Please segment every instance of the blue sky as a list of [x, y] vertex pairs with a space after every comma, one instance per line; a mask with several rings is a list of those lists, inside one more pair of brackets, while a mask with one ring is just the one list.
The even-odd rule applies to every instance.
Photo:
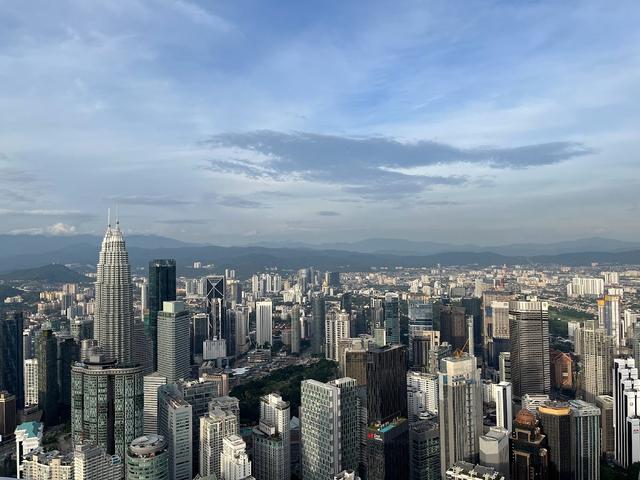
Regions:
[[118, 205], [123, 225], [129, 232], [162, 234], [188, 240], [238, 245], [262, 240], [339, 241], [386, 237], [485, 244], [562, 240], [595, 235], [637, 240], [640, 178], [640, 5], [635, 1], [328, 1], [306, 2], [292, 1], [82, 0], [0, 2], [0, 214], [0, 231], [67, 234], [103, 231], [108, 207]]

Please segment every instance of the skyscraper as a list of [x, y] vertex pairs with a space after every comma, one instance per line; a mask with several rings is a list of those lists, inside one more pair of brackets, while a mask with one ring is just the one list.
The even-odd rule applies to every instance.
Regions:
[[71, 430], [74, 444], [89, 442], [101, 446], [110, 455], [116, 454], [124, 459], [129, 444], [136, 438], [142, 435], [144, 428], [143, 408], [144, 404], [143, 377], [141, 367], [120, 366], [94, 349], [84, 363], [77, 363], [72, 367]]
[[620, 358], [614, 360], [613, 375], [613, 398], [615, 453], [615, 462], [623, 468], [627, 468], [633, 463], [640, 461], [640, 401], [640, 381], [638, 375], [638, 371], [633, 358]]
[[451, 345], [453, 350], [459, 349], [463, 349], [467, 341], [468, 333], [464, 307], [449, 305], [443, 305], [440, 310], [440, 338], [442, 342], [447, 342]]
[[291, 310], [291, 354], [299, 354], [300, 352], [301, 331], [300, 314], [300, 304], [295, 304]]
[[24, 363], [25, 405], [29, 406], [38, 405], [38, 362], [36, 358], [29, 359], [25, 359]]
[[163, 309], [163, 302], [176, 301], [176, 263], [174, 259], [157, 259], [149, 262], [148, 273], [149, 280], [148, 287], [148, 312], [145, 316], [145, 330], [152, 343], [153, 372], [158, 369], [158, 360], [157, 356], [158, 348], [158, 339], [157, 322], [158, 312]]
[[392, 345], [384, 347], [367, 350], [367, 401], [368, 423], [383, 423], [398, 417], [407, 417], [407, 388], [406, 365], [406, 347], [399, 345]]
[[559, 402], [549, 402], [545, 405], [538, 407], [538, 411], [543, 430], [547, 438], [549, 453], [549, 480], [560, 480], [571, 477], [572, 457], [570, 449], [570, 445], [567, 445], [567, 439], [571, 439], [571, 409], [567, 403]]
[[233, 434], [223, 439], [223, 443], [221, 457], [221, 473], [220, 478], [223, 480], [242, 480], [251, 477], [251, 463], [246, 452], [246, 444], [238, 434]]
[[479, 450], [479, 437], [482, 432], [482, 417], [483, 413], [482, 398], [482, 388], [479, 369], [477, 367], [475, 358], [467, 354], [463, 354], [459, 356], [444, 358], [441, 362], [442, 369], [439, 373], [439, 405], [440, 427], [441, 457], [441, 473], [444, 477], [447, 468], [457, 461], [461, 460], [473, 463], [477, 462]]
[[425, 411], [436, 415], [438, 411], [438, 376], [434, 374], [422, 372], [410, 371], [407, 374], [407, 387], [408, 417], [411, 422], [417, 421]]
[[4, 314], [4, 318], [0, 318], [0, 390], [5, 390], [15, 395], [16, 399], [16, 405], [18, 410], [23, 409], [25, 401], [24, 396], [24, 381], [23, 362], [24, 358], [23, 343], [23, 313], [20, 311], [9, 311]]
[[394, 480], [398, 478], [409, 478], [409, 424], [407, 418], [397, 417], [392, 420], [383, 424], [371, 424], [367, 430], [367, 479], [372, 480]]
[[571, 445], [573, 478], [587, 480], [600, 480], [600, 445], [601, 441], [600, 420], [600, 409], [594, 405], [581, 400], [573, 400], [569, 402], [571, 410]]
[[348, 377], [324, 383], [313, 380], [303, 380], [301, 387], [301, 463], [302, 477], [306, 480], [325, 480], [346, 469], [357, 470], [359, 457], [358, 399], [356, 382]]
[[133, 322], [133, 293], [129, 261], [124, 239], [117, 221], [115, 228], [109, 225], [107, 229], [103, 240], [98, 262], [95, 289], [95, 331], [98, 342], [108, 356], [125, 365], [129, 364], [132, 360]]
[[143, 377], [144, 393], [144, 434], [147, 435], [158, 434], [158, 391], [159, 387], [167, 384], [167, 379], [156, 372]]
[[227, 338], [223, 329], [224, 320], [226, 316], [225, 311], [225, 293], [226, 289], [224, 276], [209, 276], [204, 279], [205, 287], [205, 308], [208, 318], [208, 339], [216, 338], [220, 339]]
[[169, 460], [169, 478], [173, 480], [191, 480], [193, 476], [193, 463], [192, 440], [193, 436], [192, 417], [192, 406], [185, 401], [174, 384], [158, 388], [158, 432], [166, 441]]
[[620, 326], [620, 298], [616, 295], [605, 295], [597, 300], [598, 310], [598, 316], [599, 328], [604, 329], [607, 335], [613, 337], [616, 347], [622, 343], [624, 343], [626, 333]]
[[509, 478], [510, 468], [510, 432], [504, 428], [495, 426], [497, 427], [490, 427], [488, 432], [480, 436], [479, 441], [480, 464], [487, 467], [492, 467], [506, 478]]
[[312, 311], [311, 342], [312, 352], [314, 354], [322, 354], [325, 343], [325, 301], [323, 293], [319, 292], [313, 292], [311, 303]]
[[0, 437], [4, 440], [14, 434], [16, 428], [17, 420], [16, 396], [6, 391], [0, 391]]
[[400, 322], [399, 301], [399, 294], [387, 292], [384, 298], [384, 326], [386, 330], [387, 344], [400, 344], [401, 342]]
[[41, 333], [37, 341], [38, 377], [38, 401], [40, 408], [43, 412], [43, 421], [50, 426], [56, 425], [59, 419], [58, 405], [60, 398], [60, 394], [58, 382], [58, 371], [57, 366], [58, 350], [57, 341], [51, 329], [45, 329]]
[[497, 426], [504, 428], [509, 432], [512, 432], [513, 426], [513, 417], [512, 413], [513, 409], [512, 396], [512, 387], [510, 382], [501, 382], [495, 386], [496, 420]]
[[614, 400], [612, 396], [608, 395], [601, 395], [596, 398], [596, 405], [601, 411], [600, 423], [601, 435], [601, 452], [602, 456], [613, 456], [615, 452], [614, 427], [613, 428], [614, 418], [613, 410], [614, 408]]
[[338, 361], [338, 346], [340, 339], [350, 338], [350, 315], [344, 311], [342, 312], [332, 312], [327, 316], [326, 323], [325, 340], [326, 338], [325, 352], [326, 358], [331, 360]]
[[272, 340], [272, 308], [273, 308], [271, 300], [256, 302], [256, 345], [261, 346], [267, 343], [271, 346]]
[[440, 453], [440, 437], [439, 424], [437, 416], [430, 416], [423, 419], [419, 420], [410, 424], [409, 429], [410, 473], [410, 480], [441, 480]]
[[238, 433], [238, 421], [236, 415], [229, 411], [224, 411], [219, 408], [214, 408], [206, 415], [200, 418], [200, 476], [214, 475], [219, 478], [221, 474], [221, 456], [223, 445], [223, 438]]
[[168, 480], [171, 478], [169, 474], [169, 459], [166, 441], [162, 436], [154, 435], [149, 436], [144, 436], [134, 439], [126, 450], [126, 476], [127, 480]]
[[163, 303], [162, 311], [157, 312], [157, 330], [158, 336], [157, 343], [160, 354], [157, 361], [158, 369], [157, 373], [167, 378], [167, 383], [174, 383], [179, 379], [188, 377], [190, 373], [190, 320], [189, 313], [183, 302], [173, 301], [168, 301]]
[[74, 452], [74, 480], [121, 480], [124, 475], [124, 466], [123, 461], [120, 457], [106, 454], [103, 448], [96, 445], [86, 444], [75, 445]]
[[511, 480], [540, 480], [548, 478], [548, 465], [549, 459], [546, 436], [542, 432], [537, 418], [533, 413], [528, 410], [523, 408], [517, 415], [514, 421], [514, 428], [511, 437]]
[[58, 361], [57, 365], [58, 369], [59, 397], [59, 411], [60, 415], [63, 420], [68, 420], [71, 407], [71, 370], [73, 363], [79, 360], [80, 350], [79, 346], [73, 338], [68, 335], [58, 335]]
[[257, 480], [288, 480], [290, 476], [290, 411], [289, 402], [284, 402], [279, 394], [269, 394], [260, 398], [260, 421], [258, 426], [253, 429], [253, 474]]
[[581, 362], [581, 368], [579, 372], [579, 391], [587, 402], [594, 403], [597, 396], [609, 393], [612, 387], [611, 369], [615, 350], [615, 339], [607, 334], [603, 329], [597, 328], [594, 321], [588, 321], [575, 330], [575, 352]]
[[550, 390], [548, 303], [532, 297], [524, 301], [511, 301], [509, 308], [511, 343], [511, 378], [514, 396], [519, 398], [526, 394], [547, 394]]

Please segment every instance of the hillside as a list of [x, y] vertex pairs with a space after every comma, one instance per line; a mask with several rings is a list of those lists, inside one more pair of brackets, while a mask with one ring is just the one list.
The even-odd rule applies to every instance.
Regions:
[[43, 266], [18, 270], [0, 275], [0, 280], [15, 281], [34, 281], [50, 283], [81, 283], [89, 281], [88, 278], [60, 264], [50, 264]]

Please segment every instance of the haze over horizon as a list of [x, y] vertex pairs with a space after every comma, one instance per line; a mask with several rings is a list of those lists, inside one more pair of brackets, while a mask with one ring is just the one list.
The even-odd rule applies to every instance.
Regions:
[[224, 3], [146, 0], [81, 2], [70, 0], [53, 3], [29, 0], [33, 8], [7, 3], [0, 5], [0, 109], [11, 113], [0, 118], [0, 233], [103, 234], [107, 209], [119, 205], [124, 233], [153, 233], [187, 241], [228, 244], [267, 241], [338, 242], [380, 237], [463, 244], [498, 245], [533, 242], [544, 243], [594, 237], [634, 240], [640, 236], [637, 163], [640, 85], [639, 10], [631, 0], [608, 3], [587, 0], [577, 8], [569, 3], [484, 1], [472, 10], [462, 3], [441, 1], [368, 2], [366, 10], [359, 3], [323, 2], [322, 8], [295, 1]]

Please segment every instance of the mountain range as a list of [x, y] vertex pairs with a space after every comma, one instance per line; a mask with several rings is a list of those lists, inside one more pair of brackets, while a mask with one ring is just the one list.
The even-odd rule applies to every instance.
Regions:
[[[311, 265], [323, 270], [366, 271], [374, 267], [413, 267], [441, 265], [472, 265], [557, 264], [577, 266], [598, 262], [605, 264], [640, 264], [640, 246], [635, 243], [599, 238], [549, 244], [526, 244], [497, 247], [492, 251], [485, 247], [466, 245], [447, 246], [433, 242], [412, 242], [403, 240], [375, 239], [352, 243], [315, 245], [295, 244], [288, 245], [276, 244], [229, 247], [191, 244], [164, 237], [131, 235], [125, 237], [132, 268], [144, 271], [149, 261], [155, 258], [176, 258], [179, 273], [194, 273], [191, 267], [194, 261], [215, 265], [218, 272], [225, 268], [235, 268], [242, 277], [269, 267], [291, 270]], [[85, 235], [60, 237], [0, 235], [0, 273], [52, 264], [71, 265], [78, 271], [93, 270], [97, 262], [101, 238]]]

